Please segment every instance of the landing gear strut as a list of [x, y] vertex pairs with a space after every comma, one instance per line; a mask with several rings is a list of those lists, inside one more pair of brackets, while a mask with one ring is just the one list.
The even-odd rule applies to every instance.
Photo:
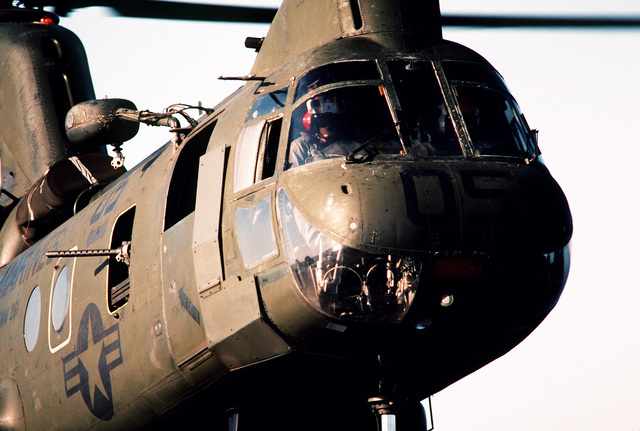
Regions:
[[433, 431], [430, 399], [429, 402], [429, 411], [427, 415], [423, 406], [419, 401], [405, 401], [397, 403], [387, 397], [378, 396], [367, 399], [376, 416], [379, 431]]

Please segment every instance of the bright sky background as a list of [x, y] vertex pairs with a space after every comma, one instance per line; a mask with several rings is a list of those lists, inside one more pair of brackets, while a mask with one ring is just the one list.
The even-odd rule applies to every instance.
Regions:
[[[640, 425], [640, 206], [637, 188], [640, 183], [640, 138], [637, 132], [640, 116], [640, 31], [461, 30], [445, 29], [445, 37], [476, 49], [502, 73], [532, 127], [540, 129], [540, 144], [545, 162], [569, 198], [575, 224], [571, 274], [558, 306], [535, 332], [511, 352], [432, 397], [436, 431], [569, 431], [578, 430], [639, 431]], [[218, 75], [243, 75], [248, 73], [255, 54], [243, 46], [245, 36], [265, 36], [268, 26], [190, 23], [114, 18], [87, 10], [61, 22], [79, 35], [86, 45], [97, 96], [122, 97], [134, 101], [139, 108], [158, 111], [175, 102], [213, 106], [239, 85], [217, 81]], [[640, 16], [640, 0], [486, 0], [441, 0], [442, 13], [587, 14], [616, 14]], [[128, 167], [169, 139], [167, 131], [144, 127], [139, 136], [124, 147]], [[233, 1], [234, 4], [277, 6], [280, 0]]]

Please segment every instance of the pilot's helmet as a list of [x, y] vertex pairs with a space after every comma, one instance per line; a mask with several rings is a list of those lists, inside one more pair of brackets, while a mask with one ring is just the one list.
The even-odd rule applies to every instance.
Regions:
[[344, 113], [344, 104], [341, 99], [335, 96], [320, 95], [311, 98], [306, 102], [307, 110], [303, 118], [303, 124], [306, 130], [312, 134], [316, 135], [321, 127], [332, 126], [334, 127], [339, 126], [340, 119]]

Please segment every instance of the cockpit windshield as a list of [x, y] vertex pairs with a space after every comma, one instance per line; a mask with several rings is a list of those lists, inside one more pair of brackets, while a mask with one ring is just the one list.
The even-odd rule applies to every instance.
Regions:
[[355, 81], [372, 80], [380, 81], [381, 77], [377, 67], [375, 63], [370, 61], [351, 61], [347, 62], [334, 63], [319, 67], [308, 72], [300, 78], [297, 88], [295, 99], [296, 101], [313, 91], [323, 86], [328, 85], [333, 83]]
[[401, 154], [403, 150], [394, 122], [391, 116], [383, 87], [375, 85], [360, 85], [338, 88], [317, 94], [306, 99], [294, 110], [289, 135], [289, 149], [286, 167], [295, 167], [329, 158], [344, 157], [355, 151], [366, 150], [373, 154]]
[[535, 153], [535, 148], [529, 137], [527, 128], [523, 124], [522, 115], [515, 101], [509, 96], [504, 93], [489, 88], [465, 86], [453, 86], [458, 103], [474, 148], [475, 155], [482, 156], [510, 156], [530, 159]]
[[403, 116], [402, 121], [406, 122], [406, 128], [410, 133], [410, 139], [418, 156], [462, 156], [463, 154], [439, 85], [430, 62], [401, 60], [389, 62], [388, 66], [402, 110]]
[[[463, 156], [463, 147], [459, 139], [464, 127], [471, 141], [466, 156], [510, 156], [530, 159], [536, 155], [536, 148], [530, 132], [515, 100], [511, 97], [503, 80], [494, 70], [485, 65], [474, 63], [446, 61], [441, 64], [448, 84], [446, 90], [439, 85], [431, 61], [408, 60], [388, 61], [388, 66], [407, 127], [410, 132], [410, 139], [418, 156]], [[456, 111], [459, 126], [456, 134], [451, 112]], [[442, 95], [449, 91], [453, 93], [448, 107]]]
[[531, 137], [531, 133], [517, 104], [510, 94], [502, 78], [493, 70], [487, 66], [481, 64], [449, 61], [442, 63], [444, 72], [455, 96], [473, 146], [475, 156], [509, 156], [529, 159], [534, 157], [537, 153], [537, 149]]
[[488, 65], [456, 61], [436, 61], [413, 59], [400, 59], [381, 63], [362, 61], [329, 64], [310, 71], [301, 77], [296, 88], [294, 109], [289, 127], [288, 148], [285, 169], [291, 168], [329, 158], [345, 157], [348, 162], [367, 160], [379, 154], [392, 155], [408, 154], [423, 157], [512, 157], [532, 159], [538, 154], [537, 146], [518, 106], [510, 94], [501, 76]]

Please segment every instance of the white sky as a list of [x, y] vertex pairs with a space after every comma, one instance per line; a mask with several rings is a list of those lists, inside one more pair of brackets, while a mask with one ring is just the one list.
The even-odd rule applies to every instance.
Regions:
[[[640, 289], [638, 265], [640, 261], [640, 207], [636, 189], [640, 181], [640, 141], [636, 131], [640, 118], [640, 31], [459, 30], [445, 29], [445, 37], [476, 49], [502, 73], [532, 127], [540, 129], [540, 144], [545, 162], [568, 196], [575, 223], [571, 274], [559, 305], [533, 334], [510, 353], [433, 396], [436, 431], [568, 431], [577, 430], [640, 431], [640, 351]], [[220, 75], [245, 75], [249, 70], [255, 54], [243, 46], [245, 36], [265, 36], [268, 27], [230, 24], [209, 24], [110, 18], [85, 11], [61, 22], [80, 36], [87, 49], [97, 95], [132, 99], [140, 109], [160, 110], [175, 102], [212, 106], [237, 87], [238, 83], [222, 83], [216, 79]], [[443, 13], [594, 14], [623, 14], [640, 16], [640, 0], [495, 0], [491, 1], [441, 0]], [[169, 139], [167, 131], [144, 127], [140, 136], [124, 146], [128, 166]], [[244, 5], [278, 6], [278, 0], [235, 1]]]

